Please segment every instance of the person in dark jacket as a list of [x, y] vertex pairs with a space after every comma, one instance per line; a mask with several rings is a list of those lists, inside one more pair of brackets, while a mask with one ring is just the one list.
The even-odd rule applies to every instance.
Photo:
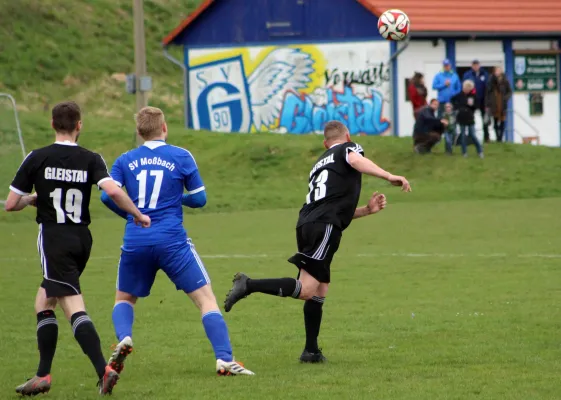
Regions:
[[430, 153], [433, 146], [439, 141], [447, 123], [445, 120], [441, 120], [437, 118], [437, 113], [439, 106], [438, 100], [432, 99], [429, 105], [421, 109], [415, 122], [413, 138], [414, 140], [414, 151], [421, 154]]
[[486, 104], [489, 114], [493, 116], [494, 124], [494, 128], [497, 138], [497, 142], [501, 142], [504, 136], [508, 102], [512, 96], [512, 90], [509, 82], [501, 67], [496, 66], [493, 75], [491, 78], [487, 87], [486, 100]]
[[428, 92], [424, 82], [424, 75], [416, 71], [414, 75], [410, 81], [407, 89], [408, 91], [409, 100], [411, 101], [413, 109], [413, 114], [416, 121], [418, 114], [423, 107], [427, 106], [427, 96]]
[[484, 140], [486, 142], [490, 142], [488, 122], [486, 116], [486, 108], [485, 99], [489, 78], [489, 74], [486, 70], [481, 68], [479, 60], [474, 60], [471, 67], [463, 76], [463, 81], [469, 80], [474, 81], [476, 93], [476, 107], [480, 112], [483, 124]]
[[453, 107], [457, 110], [456, 121], [460, 128], [460, 141], [464, 157], [467, 157], [467, 137], [468, 135], [476, 147], [479, 157], [483, 159], [483, 149], [475, 134], [475, 110], [477, 109], [476, 100], [476, 93], [473, 81], [468, 80], [463, 82], [462, 91], [452, 99]]

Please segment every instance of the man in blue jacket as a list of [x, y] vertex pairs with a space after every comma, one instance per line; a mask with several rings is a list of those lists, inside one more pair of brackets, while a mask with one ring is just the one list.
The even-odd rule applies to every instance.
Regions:
[[472, 66], [470, 70], [466, 71], [463, 77], [463, 81], [469, 80], [473, 81], [475, 86], [476, 92], [476, 108], [480, 111], [483, 122], [484, 138], [484, 142], [489, 142], [489, 129], [485, 119], [485, 97], [487, 84], [489, 79], [489, 75], [486, 70], [481, 68], [479, 60], [475, 59], [472, 63]]
[[451, 63], [449, 59], [445, 59], [443, 62], [443, 70], [434, 77], [432, 88], [438, 92], [437, 98], [439, 102], [438, 114], [438, 118], [441, 118], [444, 111], [445, 104], [450, 102], [454, 96], [460, 93], [461, 89], [461, 83], [458, 75], [451, 69]]

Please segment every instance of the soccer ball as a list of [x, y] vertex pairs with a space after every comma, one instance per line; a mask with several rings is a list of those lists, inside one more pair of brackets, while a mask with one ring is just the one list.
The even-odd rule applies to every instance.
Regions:
[[384, 12], [378, 19], [378, 26], [379, 32], [383, 38], [388, 39], [386, 40], [400, 41], [406, 38], [410, 31], [410, 22], [407, 14], [400, 10], [392, 9]]

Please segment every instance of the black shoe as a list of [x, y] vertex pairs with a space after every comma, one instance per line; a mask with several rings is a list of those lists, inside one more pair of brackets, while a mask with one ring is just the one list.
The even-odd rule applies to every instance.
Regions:
[[228, 293], [224, 302], [224, 308], [227, 313], [232, 309], [233, 305], [243, 298], [247, 297], [248, 293], [247, 284], [249, 277], [242, 273], [237, 273], [234, 277], [233, 281], [233, 285]]
[[317, 352], [309, 352], [308, 350], [304, 350], [300, 357], [300, 362], [303, 363], [323, 363], [328, 362], [326, 358], [322, 353], [321, 349], [318, 349]]

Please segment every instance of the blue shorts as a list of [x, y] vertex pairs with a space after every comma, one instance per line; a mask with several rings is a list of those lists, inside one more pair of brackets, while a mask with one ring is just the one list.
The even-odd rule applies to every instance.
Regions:
[[138, 246], [124, 245], [121, 249], [122, 251], [118, 269], [117, 284], [117, 290], [128, 293], [137, 297], [148, 297], [158, 271], [163, 270], [169, 278], [176, 286], [177, 290], [182, 290], [186, 293], [190, 293], [210, 283], [210, 279], [205, 268], [190, 238], [186, 241], [172, 244], [164, 244], [148, 246]]

